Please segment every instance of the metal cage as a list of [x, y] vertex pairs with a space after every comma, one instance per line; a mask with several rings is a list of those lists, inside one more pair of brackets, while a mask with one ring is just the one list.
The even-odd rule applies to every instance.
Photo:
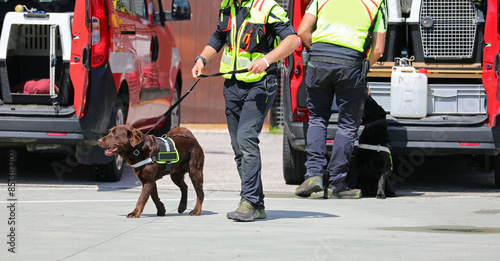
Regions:
[[423, 54], [424, 58], [445, 59], [456, 59], [473, 58], [475, 47], [476, 30], [478, 21], [477, 12], [473, 5], [473, 1], [467, 0], [422, 0], [420, 12], [420, 28], [422, 40]]

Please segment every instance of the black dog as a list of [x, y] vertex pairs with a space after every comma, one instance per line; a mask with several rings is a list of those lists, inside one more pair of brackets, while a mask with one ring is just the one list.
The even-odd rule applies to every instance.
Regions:
[[359, 138], [359, 145], [354, 154], [354, 158], [351, 162], [350, 172], [347, 178], [351, 187], [356, 187], [362, 190], [363, 196], [375, 196], [379, 199], [383, 199], [387, 196], [395, 196], [394, 188], [389, 182], [389, 178], [392, 174], [392, 162], [390, 142], [387, 130], [386, 111], [370, 96], [368, 96], [365, 103], [362, 119], [362, 123], [364, 128]]

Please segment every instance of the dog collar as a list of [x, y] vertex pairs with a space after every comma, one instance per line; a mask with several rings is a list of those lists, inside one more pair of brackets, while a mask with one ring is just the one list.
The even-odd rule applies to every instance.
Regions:
[[127, 156], [127, 160], [132, 159], [130, 158], [136, 157], [141, 153], [143, 145], [144, 145], [145, 141], [143, 139], [137, 146], [133, 147], [135, 149], [132, 154], [128, 157]]
[[377, 145], [364, 144], [360, 144], [359, 143], [358, 148], [372, 150], [379, 152], [382, 151], [391, 154], [391, 152], [389, 148], [385, 146]]

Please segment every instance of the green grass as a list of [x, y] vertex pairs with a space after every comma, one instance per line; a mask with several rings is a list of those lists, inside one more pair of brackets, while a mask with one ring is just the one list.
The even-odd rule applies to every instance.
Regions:
[[269, 133], [274, 134], [283, 134], [283, 129], [279, 128], [280, 127], [270, 126], [269, 129]]

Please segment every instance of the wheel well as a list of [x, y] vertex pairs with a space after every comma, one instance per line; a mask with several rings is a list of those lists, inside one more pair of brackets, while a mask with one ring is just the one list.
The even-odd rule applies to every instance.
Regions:
[[[179, 83], [177, 84], [179, 87], [179, 95], [181, 95], [182, 87], [182, 79], [180, 71], [179, 72], [176, 78], [176, 83]], [[175, 86], [174, 87], [175, 89]]]

